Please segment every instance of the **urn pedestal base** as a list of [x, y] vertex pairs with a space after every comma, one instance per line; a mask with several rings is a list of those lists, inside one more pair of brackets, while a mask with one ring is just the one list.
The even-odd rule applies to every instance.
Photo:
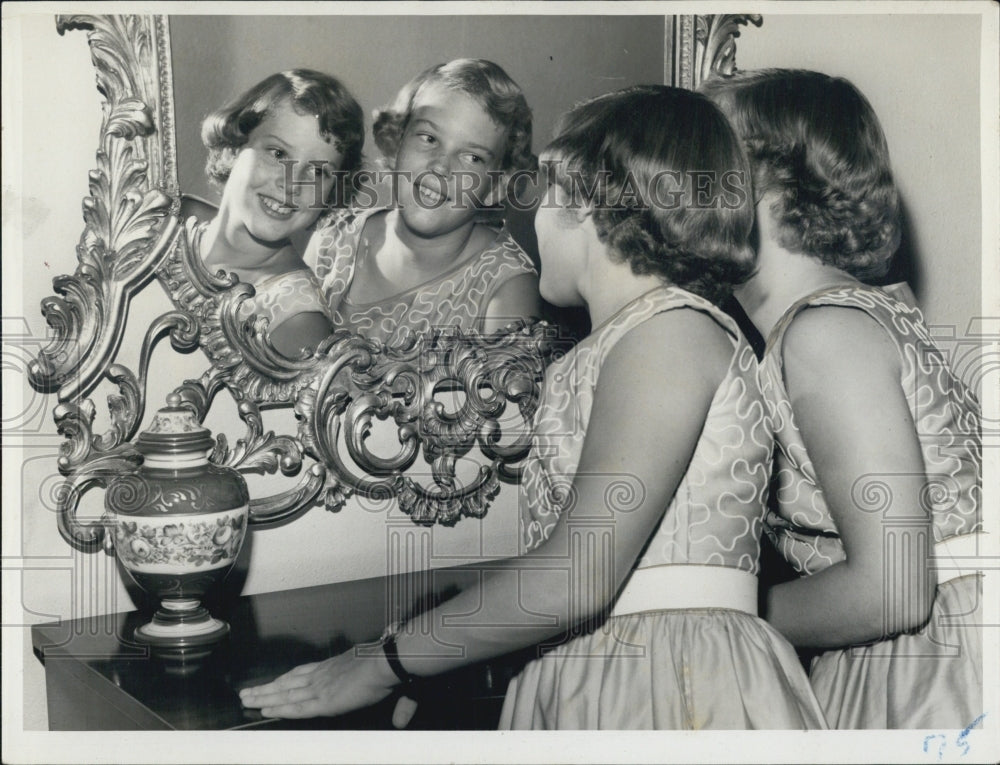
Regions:
[[165, 671], [170, 674], [187, 675], [197, 671], [218, 645], [229, 636], [230, 628], [226, 622], [212, 617], [197, 599], [164, 599], [151, 621], [136, 628], [134, 638], [137, 643], [148, 645], [152, 656], [163, 661]]

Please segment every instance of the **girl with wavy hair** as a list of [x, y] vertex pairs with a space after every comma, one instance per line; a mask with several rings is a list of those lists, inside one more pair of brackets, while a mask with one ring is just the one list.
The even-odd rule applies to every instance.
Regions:
[[383, 641], [307, 666], [241, 693], [243, 703], [270, 716], [337, 714], [384, 699], [399, 684], [546, 641], [508, 689], [500, 727], [548, 729], [795, 729], [826, 727], [793, 646], [756, 614], [758, 564], [772, 441], [757, 380], [755, 355], [732, 319], [715, 304], [752, 273], [755, 259], [748, 242], [753, 220], [748, 168], [737, 138], [719, 110], [698, 93], [650, 85], [602, 96], [575, 108], [542, 158], [550, 183], [536, 217], [543, 297], [558, 305], [586, 305], [594, 329], [588, 337], [548, 368], [521, 487], [522, 556], [489, 564], [478, 581], [428, 613], [387, 632]]
[[[393, 104], [377, 112], [372, 132], [388, 167], [389, 184], [362, 185], [351, 211], [333, 215], [313, 236], [304, 258], [322, 282], [327, 306], [335, 325], [392, 344], [403, 344], [436, 328], [456, 327], [467, 332], [492, 332], [516, 320], [540, 316], [536, 267], [506, 229], [482, 222], [483, 209], [502, 204], [513, 176], [533, 168], [531, 112], [520, 88], [498, 64], [480, 59], [458, 59], [425, 70], [400, 90]], [[377, 190], [388, 185], [391, 200], [380, 199]]]
[[314, 348], [333, 331], [317, 280], [305, 266], [294, 239], [313, 226], [339, 190], [351, 188], [350, 177], [360, 166], [364, 136], [363, 111], [345, 87], [334, 77], [312, 70], [296, 69], [271, 75], [210, 115], [202, 123], [202, 139], [209, 152], [205, 173], [222, 189], [222, 198], [216, 214], [202, 223], [191, 217], [187, 225], [187, 240], [210, 269], [231, 272], [254, 287], [257, 293], [241, 305], [241, 318], [264, 317], [268, 320], [268, 339], [279, 352], [292, 357]]
[[810, 677], [831, 726], [839, 728], [963, 728], [982, 713], [981, 574], [961, 560], [979, 555], [981, 480], [980, 407], [973, 393], [950, 370], [946, 358], [934, 344], [921, 314], [870, 283], [885, 273], [900, 239], [899, 202], [882, 128], [870, 104], [850, 82], [812, 71], [766, 70], [706, 83], [702, 89], [722, 107], [745, 143], [753, 170], [757, 204], [759, 270], [737, 295], [767, 342], [761, 377], [777, 440], [775, 509], [768, 516], [768, 534], [801, 578], [774, 586], [767, 595], [767, 619], [795, 645], [818, 652]]

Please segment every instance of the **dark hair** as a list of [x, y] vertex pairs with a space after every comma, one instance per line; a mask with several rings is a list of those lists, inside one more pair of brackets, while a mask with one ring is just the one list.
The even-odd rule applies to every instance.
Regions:
[[342, 156], [341, 170], [350, 179], [361, 165], [364, 136], [364, 120], [362, 108], [340, 81], [330, 75], [307, 69], [294, 69], [271, 75], [208, 116], [202, 123], [202, 141], [209, 151], [206, 172], [210, 180], [222, 186], [228, 179], [238, 150], [247, 143], [250, 134], [263, 120], [275, 105], [287, 99], [298, 113], [317, 115], [320, 136], [334, 140], [335, 146]]
[[440, 83], [450, 89], [466, 94], [481, 104], [494, 123], [507, 129], [507, 141], [501, 164], [501, 170], [534, 169], [535, 159], [531, 152], [532, 136], [532, 115], [521, 89], [499, 65], [485, 59], [457, 59], [427, 69], [404, 86], [398, 93], [393, 103], [374, 112], [373, 134], [377, 146], [386, 157], [395, 157], [412, 112], [414, 100], [421, 87], [429, 83]]
[[804, 253], [863, 279], [874, 279], [885, 274], [900, 240], [899, 201], [890, 166], [886, 141], [877, 117], [867, 99], [846, 79], [802, 70], [763, 70], [705, 82], [700, 89], [722, 107], [743, 139], [754, 170], [754, 181], [759, 195], [772, 190], [779, 196], [772, 208], [779, 230], [779, 243], [788, 250]]
[[608, 245], [613, 255], [627, 261], [636, 275], [653, 274], [718, 303], [753, 274], [757, 257], [748, 243], [754, 220], [749, 167], [738, 139], [722, 113], [708, 99], [691, 91], [663, 86], [640, 86], [601, 96], [576, 107], [562, 118], [558, 134], [543, 154], [542, 164], [550, 177], [578, 200], [580, 189], [585, 187], [587, 197], [600, 240]]

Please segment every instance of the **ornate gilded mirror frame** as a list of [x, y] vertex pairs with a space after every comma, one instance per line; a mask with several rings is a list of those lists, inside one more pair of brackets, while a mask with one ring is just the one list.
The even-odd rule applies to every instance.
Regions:
[[[177, 172], [169, 19], [165, 15], [71, 16], [56, 17], [57, 31], [86, 30], [103, 110], [96, 167], [89, 175], [89, 194], [83, 200], [84, 229], [77, 247], [77, 270], [53, 280], [54, 293], [41, 305], [53, 337], [29, 369], [34, 388], [57, 396], [54, 421], [64, 437], [58, 467], [66, 479], [59, 497], [59, 529], [66, 541], [81, 550], [94, 551], [111, 542], [102, 524], [83, 522], [76, 516], [81, 494], [123, 472], [136, 470], [142, 459], [132, 443], [145, 414], [147, 381], [152, 350], [166, 334], [182, 353], [202, 348], [210, 366], [198, 380], [178, 381], [180, 399], [203, 421], [217, 393], [225, 388], [236, 401], [246, 432], [232, 444], [219, 433], [210, 459], [246, 472], [300, 474], [297, 486], [276, 496], [251, 499], [250, 522], [275, 523], [319, 503], [337, 510], [351, 494], [395, 498], [415, 522], [452, 524], [464, 516], [482, 517], [502, 482], [518, 480], [518, 463], [527, 453], [545, 362], [559, 347], [555, 328], [544, 323], [514, 327], [491, 337], [468, 337], [451, 331], [421, 338], [406, 348], [389, 348], [348, 332], [335, 332], [311, 357], [293, 360], [280, 355], [267, 343], [264, 320], [238, 319], [240, 305], [254, 290], [232, 276], [212, 275], [185, 244]], [[665, 82], [691, 88], [707, 76], [732, 73], [739, 25], [761, 22], [759, 15], [671, 16], [665, 18]], [[131, 300], [157, 278], [176, 307], [155, 319], [144, 333], [136, 371], [118, 362]], [[297, 435], [264, 432], [261, 407], [292, 405], [299, 423]], [[366, 442], [376, 420], [391, 420], [397, 428], [399, 450], [388, 457], [372, 453]], [[119, 393], [108, 397], [109, 430], [93, 432], [97, 408], [90, 397], [104, 379], [116, 386]], [[476, 449], [488, 461], [471, 481], [458, 481], [455, 463]], [[421, 455], [431, 468], [429, 485], [405, 474]], [[442, 390], [461, 392], [461, 404], [450, 411], [435, 397]], [[511, 410], [520, 416], [509, 426]]]

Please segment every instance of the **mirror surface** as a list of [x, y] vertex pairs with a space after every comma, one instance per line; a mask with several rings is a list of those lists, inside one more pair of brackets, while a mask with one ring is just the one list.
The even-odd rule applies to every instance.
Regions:
[[[632, 84], [663, 81], [664, 71], [664, 16], [170, 16], [170, 24], [178, 181], [184, 199], [180, 216], [211, 220], [221, 191], [209, 181], [205, 170], [207, 151], [200, 138], [204, 117], [271, 74], [294, 68], [307, 68], [334, 75], [350, 90], [366, 114], [365, 167], [374, 167], [382, 159], [371, 135], [372, 111], [392, 102], [400, 88], [426, 67], [460, 57], [486, 58], [497, 63], [520, 85], [533, 112], [533, 150], [538, 153], [552, 136], [559, 116], [581, 100]], [[533, 227], [533, 211], [507, 208], [504, 215], [506, 227], [538, 266], [538, 256]], [[550, 311], [546, 317], [568, 327], [570, 335], [580, 335], [581, 311]], [[269, 376], [278, 381], [295, 378], [303, 366], [279, 361]], [[308, 230], [292, 238], [295, 246], [302, 253], [308, 240]], [[295, 387], [279, 386], [278, 397], [284, 402], [290, 401]], [[268, 390], [267, 382], [254, 379], [251, 393]], [[216, 269], [205, 269], [202, 279]], [[213, 365], [221, 363], [209, 353]]]
[[548, 142], [559, 116], [581, 100], [633, 84], [663, 82], [664, 24], [663, 16], [237, 16], [170, 16], [178, 155], [178, 173], [181, 190], [217, 203], [218, 192], [210, 186], [204, 172], [206, 154], [200, 139], [200, 123], [208, 113], [270, 74], [298, 67], [329, 73], [341, 80], [364, 108], [367, 132], [365, 150], [368, 161], [378, 159], [379, 153], [371, 139], [371, 112], [391, 102], [400, 88], [427, 67], [461, 57], [483, 58], [496, 62], [520, 85], [533, 112], [535, 153]]

